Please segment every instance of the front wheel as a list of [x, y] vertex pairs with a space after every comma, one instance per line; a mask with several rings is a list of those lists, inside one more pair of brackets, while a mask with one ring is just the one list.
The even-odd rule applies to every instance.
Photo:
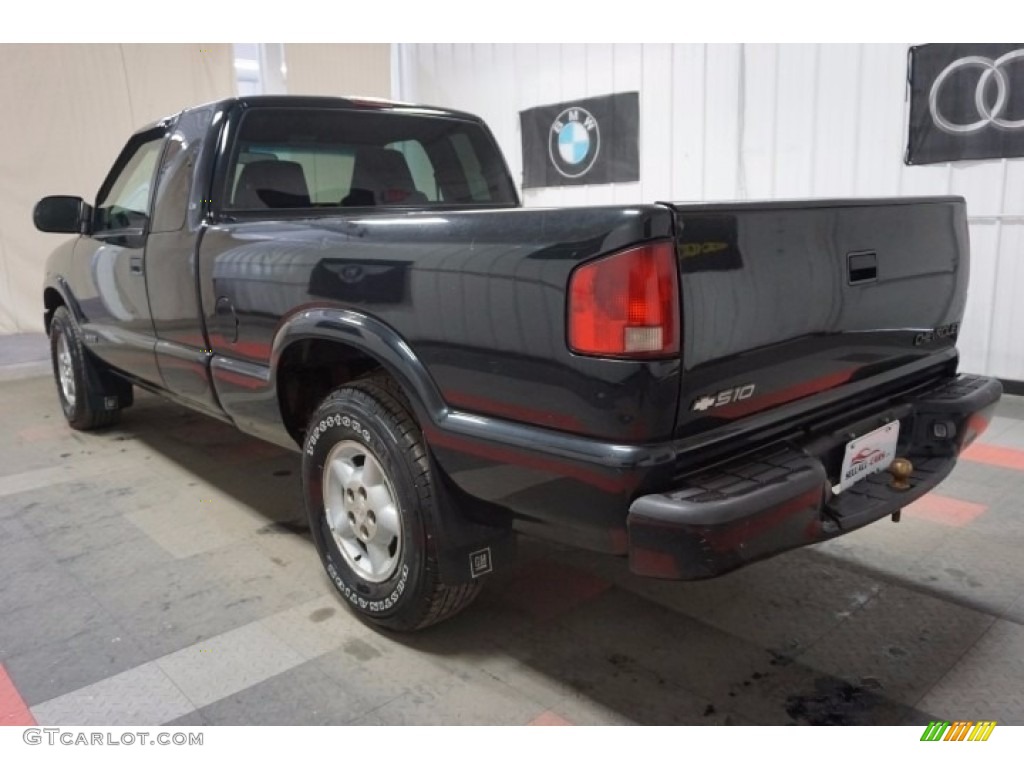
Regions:
[[[83, 345], [79, 331], [68, 309], [62, 306], [56, 309], [51, 320], [50, 329], [51, 355], [58, 394], [63, 412], [70, 426], [79, 430], [88, 430], [113, 424], [119, 418], [121, 400], [115, 392], [107, 393], [98, 391], [97, 382], [101, 380], [101, 372], [97, 369], [99, 362], [90, 357]], [[122, 388], [131, 388], [125, 383]]]
[[303, 456], [303, 480], [312, 535], [326, 571], [337, 590], [360, 617], [385, 628], [409, 631], [422, 628], [454, 615], [470, 604], [480, 590], [477, 582], [449, 586], [441, 581], [432, 537], [435, 496], [426, 449], [418, 426], [385, 377], [377, 374], [343, 386], [328, 396], [314, 413], [306, 433]]

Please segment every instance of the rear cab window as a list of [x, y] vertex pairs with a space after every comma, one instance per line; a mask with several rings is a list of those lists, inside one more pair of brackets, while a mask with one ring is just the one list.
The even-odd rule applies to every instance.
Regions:
[[478, 123], [452, 117], [384, 111], [331, 108], [253, 107], [243, 114], [225, 176], [221, 210], [239, 212], [348, 208], [516, 205], [518, 199], [501, 155], [489, 133]]

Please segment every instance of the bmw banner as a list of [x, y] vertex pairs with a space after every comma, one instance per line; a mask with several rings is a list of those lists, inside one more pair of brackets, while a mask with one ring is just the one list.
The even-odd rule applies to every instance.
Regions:
[[908, 165], [970, 159], [1024, 157], [1024, 43], [997, 44], [930, 44], [910, 48], [909, 62], [910, 110], [908, 143], [906, 161]]
[[638, 141], [639, 123], [639, 93], [629, 92], [536, 107], [520, 113], [523, 155], [523, 188], [639, 181]]

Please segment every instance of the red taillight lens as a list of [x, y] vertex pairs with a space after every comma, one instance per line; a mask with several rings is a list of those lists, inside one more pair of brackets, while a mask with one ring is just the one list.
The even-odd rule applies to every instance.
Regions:
[[629, 249], [584, 265], [575, 270], [570, 279], [569, 292], [568, 334], [570, 348], [578, 354], [618, 357], [657, 357], [675, 354], [679, 351], [679, 299], [675, 252], [672, 242], [663, 241]]

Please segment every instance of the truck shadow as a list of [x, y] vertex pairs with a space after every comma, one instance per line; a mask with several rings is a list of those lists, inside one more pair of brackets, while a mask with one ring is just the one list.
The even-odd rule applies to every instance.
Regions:
[[158, 454], [164, 466], [170, 465], [172, 473], [178, 469], [266, 518], [266, 533], [287, 532], [309, 539], [300, 483], [301, 454], [246, 436], [231, 425], [167, 402], [160, 398], [144, 394], [137, 397], [136, 405], [125, 413], [113, 439], [117, 441], [137, 441]]
[[[625, 561], [522, 538], [516, 563], [510, 571], [489, 578], [478, 601], [460, 616], [412, 636], [382, 632], [369, 636], [375, 645], [445, 669], [469, 687], [543, 706], [549, 719], [578, 723], [706, 724], [926, 724], [932, 717], [910, 706], [955, 661], [921, 643], [903, 649], [895, 641], [879, 656], [873, 622], [858, 623], [857, 615], [885, 586], [870, 574], [848, 572], [836, 558], [814, 551], [799, 551], [719, 579], [700, 583], [655, 582], [630, 576]], [[137, 440], [181, 472], [246, 506], [267, 521], [257, 534], [272, 533], [301, 540], [310, 563], [318, 561], [306, 524], [299, 479], [301, 456], [242, 435], [231, 426], [144, 395], [110, 440]], [[340, 615], [347, 611], [321, 570], [322, 591], [337, 600]], [[862, 653], [850, 645], [863, 642]]]
[[[869, 658], [822, 665], [804, 655], [847, 618], [792, 594], [792, 581], [762, 573], [758, 599], [766, 600], [767, 611], [731, 592], [733, 583], [748, 583], [745, 577], [719, 583], [647, 583], [630, 575], [623, 561], [533, 541], [524, 541], [516, 567], [488, 584], [477, 603], [460, 616], [420, 634], [393, 637], [397, 643], [441, 659], [463, 662], [468, 652], [484, 678], [491, 677], [544, 702], [554, 715], [578, 724], [635, 723], [652, 725], [773, 724], [847, 725], [928, 723], [933, 718], [889, 695], [888, 682], [901, 686], [895, 695], [908, 698], [900, 680], [887, 669], [872, 670]], [[822, 617], [829, 612], [828, 630]], [[774, 590], [779, 598], [765, 597]]]

